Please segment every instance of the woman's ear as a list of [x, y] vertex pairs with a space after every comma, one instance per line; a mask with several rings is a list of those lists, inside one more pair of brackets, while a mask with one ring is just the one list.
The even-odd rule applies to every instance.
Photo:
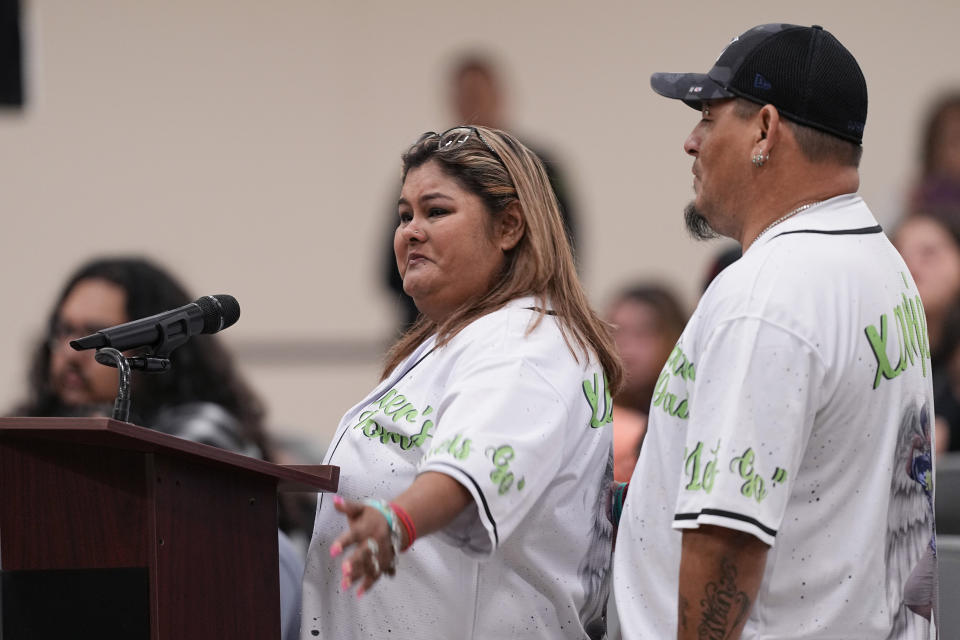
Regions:
[[497, 232], [496, 243], [505, 252], [514, 248], [519, 242], [525, 231], [525, 221], [523, 217], [519, 203], [514, 202], [505, 209], [499, 217], [496, 228]]

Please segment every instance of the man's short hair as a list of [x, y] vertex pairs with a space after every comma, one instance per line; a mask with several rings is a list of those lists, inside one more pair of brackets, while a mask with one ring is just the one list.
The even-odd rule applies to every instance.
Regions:
[[[862, 156], [862, 146], [827, 133], [795, 122], [784, 117], [783, 120], [792, 130], [798, 146], [805, 157], [812, 162], [835, 162], [843, 166], [858, 167]], [[734, 112], [740, 119], [748, 119], [757, 113], [764, 105], [741, 98], [735, 98]]]
[[478, 52], [471, 52], [463, 55], [454, 63], [450, 69], [449, 77], [454, 82], [459, 82], [466, 74], [475, 73], [481, 75], [492, 84], [497, 83], [498, 74], [497, 65], [493, 59], [484, 53]]

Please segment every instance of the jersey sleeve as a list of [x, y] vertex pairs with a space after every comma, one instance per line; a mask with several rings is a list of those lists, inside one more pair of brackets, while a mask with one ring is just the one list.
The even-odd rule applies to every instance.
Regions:
[[825, 368], [815, 347], [791, 332], [758, 318], [739, 318], [717, 326], [699, 355], [695, 366], [684, 455], [673, 525], [677, 529], [697, 528], [701, 525], [715, 525], [750, 533], [772, 547], [783, 518], [790, 493], [807, 444], [822, 390]]
[[470, 492], [476, 508], [468, 508], [438, 535], [475, 556], [489, 556], [537, 503], [544, 490], [558, 473], [566, 445], [567, 406], [560, 394], [540, 373], [521, 358], [502, 355], [475, 359], [455, 373], [439, 409], [433, 445], [421, 461], [419, 470], [444, 473], [454, 478]]

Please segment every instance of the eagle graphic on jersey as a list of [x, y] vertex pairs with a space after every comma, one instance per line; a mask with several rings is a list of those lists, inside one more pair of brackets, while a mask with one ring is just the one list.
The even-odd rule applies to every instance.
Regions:
[[[611, 543], [613, 538], [613, 526], [606, 516], [606, 506], [602, 500], [588, 501], [589, 491], [585, 496], [585, 506], [594, 512], [590, 546], [579, 567], [578, 573], [587, 598], [580, 612], [588, 637], [593, 640], [605, 637], [606, 623], [604, 616], [604, 608], [608, 597]], [[611, 450], [603, 477], [603, 487], [609, 487], [613, 480], [613, 454]], [[603, 491], [604, 496], [609, 495]]]
[[927, 637], [934, 599], [936, 555], [933, 497], [933, 463], [931, 441], [931, 412], [927, 403], [920, 407], [909, 405], [902, 417], [894, 454], [890, 501], [887, 524], [886, 548], [887, 582], [888, 587], [887, 602], [897, 603], [890, 639]]

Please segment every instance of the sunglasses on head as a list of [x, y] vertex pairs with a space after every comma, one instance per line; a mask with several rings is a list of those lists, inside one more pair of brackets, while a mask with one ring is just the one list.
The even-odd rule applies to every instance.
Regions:
[[475, 135], [485, 147], [510, 174], [505, 163], [501, 157], [485, 139], [479, 129], [473, 126], [459, 126], [448, 129], [442, 133], [432, 132], [426, 132], [418, 139], [417, 145], [433, 137], [438, 137], [437, 151], [441, 152], [447, 149], [462, 145]]

